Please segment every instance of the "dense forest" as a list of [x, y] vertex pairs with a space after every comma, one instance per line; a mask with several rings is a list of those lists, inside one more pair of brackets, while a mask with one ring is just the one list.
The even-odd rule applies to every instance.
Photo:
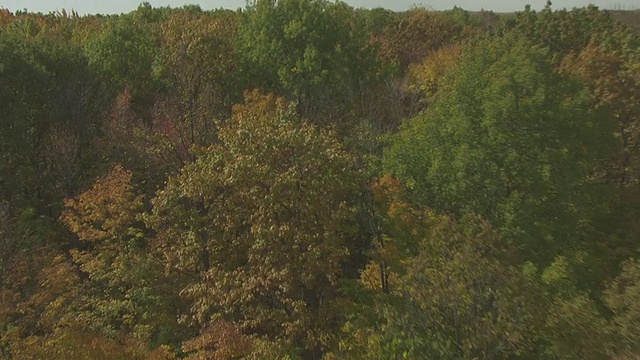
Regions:
[[131, 13], [110, 16], [0, 11], [0, 359], [306, 359], [638, 359], [640, 355], [640, 16], [633, 12], [612, 12], [591, 8], [524, 10], [514, 14], [414, 8], [405, 12], [359, 9], [327, 0], [257, 0], [243, 9], [204, 11], [199, 7], [155, 8], [145, 2]]

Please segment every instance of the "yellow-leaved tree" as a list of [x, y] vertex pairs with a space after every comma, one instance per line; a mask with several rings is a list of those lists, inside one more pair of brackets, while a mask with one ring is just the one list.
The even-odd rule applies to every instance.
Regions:
[[[183, 275], [185, 280], [181, 294], [192, 306], [188, 319], [202, 328], [221, 327], [231, 331], [219, 332], [219, 336], [233, 336], [247, 344], [244, 348], [228, 348], [235, 356], [278, 357], [287, 354], [308, 359], [319, 359], [335, 341], [341, 318], [339, 283], [343, 275], [343, 264], [347, 257], [355, 212], [353, 195], [360, 185], [353, 157], [344, 150], [331, 132], [316, 127], [299, 118], [277, 98], [248, 93], [254, 103], [237, 106], [233, 119], [219, 130], [220, 143], [200, 151], [195, 162], [184, 167], [180, 175], [171, 178], [153, 201], [153, 210], [148, 223], [157, 232], [156, 251], [164, 256], [167, 272]], [[203, 353], [229, 341], [204, 333], [200, 340], [185, 344], [190, 351]], [[246, 342], [248, 336], [255, 340]]]

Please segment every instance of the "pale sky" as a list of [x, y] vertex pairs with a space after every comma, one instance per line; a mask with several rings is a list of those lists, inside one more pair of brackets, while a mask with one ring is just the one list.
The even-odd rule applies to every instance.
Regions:
[[[368, 8], [383, 7], [398, 11], [406, 10], [415, 4], [439, 10], [451, 9], [455, 5], [468, 10], [492, 10], [496, 12], [509, 12], [522, 10], [527, 3], [531, 4], [534, 9], [539, 10], [544, 6], [547, 0], [346, 0], [351, 6]], [[144, 0], [0, 0], [0, 8], [5, 8], [13, 11], [25, 9], [35, 12], [47, 12], [65, 9], [69, 10], [73, 9], [82, 14], [93, 13], [100, 13], [104, 14], [129, 12], [135, 9]], [[601, 8], [618, 9], [635, 9], [640, 7], [640, 0], [554, 0], [553, 9], [580, 7], [595, 4]], [[166, 6], [178, 7], [187, 4], [198, 4], [204, 9], [226, 8], [234, 10], [245, 5], [245, 0], [149, 0], [150, 4], [155, 7]]]

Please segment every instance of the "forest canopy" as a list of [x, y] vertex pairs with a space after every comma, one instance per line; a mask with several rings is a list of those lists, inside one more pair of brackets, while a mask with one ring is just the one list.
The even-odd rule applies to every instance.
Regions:
[[327, 0], [257, 0], [243, 9], [205, 11], [195, 5], [155, 8], [146, 2], [127, 15], [80, 15], [63, 11], [50, 14], [0, 11], [0, 359], [308, 359], [637, 359], [640, 355], [640, 223], [640, 18], [637, 12], [605, 11], [594, 7], [533, 11], [529, 6], [517, 13], [469, 12], [459, 8], [440, 12], [418, 7], [403, 12], [358, 8]]

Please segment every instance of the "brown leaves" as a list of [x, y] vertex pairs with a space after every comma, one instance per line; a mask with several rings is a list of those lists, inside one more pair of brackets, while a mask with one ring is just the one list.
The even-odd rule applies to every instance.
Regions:
[[15, 16], [7, 9], [2, 8], [4, 9], [0, 9], [0, 26], [5, 26], [10, 24], [15, 20]]
[[401, 67], [401, 69], [405, 69], [411, 64], [420, 63], [431, 52], [441, 47], [451, 43], [461, 30], [459, 26], [453, 20], [442, 13], [417, 8], [404, 13], [401, 21], [397, 24], [392, 26], [388, 26], [386, 30], [387, 34], [380, 39], [380, 48], [379, 57], [383, 60], [389, 62], [397, 62]]
[[625, 81], [621, 78], [624, 60], [622, 54], [618, 51], [611, 51], [605, 48], [596, 41], [592, 40], [579, 54], [570, 54], [566, 56], [560, 66], [560, 71], [565, 71], [574, 73], [580, 75], [584, 81], [588, 83], [599, 106], [621, 106], [618, 102], [624, 99], [626, 94], [630, 89], [625, 89]]
[[621, 30], [608, 37], [594, 36], [591, 40], [580, 52], [572, 53], [564, 57], [558, 70], [578, 76], [587, 86], [593, 101], [592, 108], [604, 116], [610, 116], [616, 121], [615, 132], [621, 144], [615, 158], [607, 162], [603, 167], [604, 174], [608, 181], [615, 182], [623, 186], [638, 182], [640, 178], [640, 159], [637, 155], [640, 144], [640, 84], [637, 69], [639, 65], [638, 56], [638, 50], [624, 40], [625, 33]]
[[220, 360], [237, 359], [242, 358], [252, 351], [252, 339], [243, 334], [240, 327], [232, 323], [221, 320], [216, 320], [203, 330], [200, 336], [183, 343], [183, 350], [190, 355], [186, 359], [195, 360]]

